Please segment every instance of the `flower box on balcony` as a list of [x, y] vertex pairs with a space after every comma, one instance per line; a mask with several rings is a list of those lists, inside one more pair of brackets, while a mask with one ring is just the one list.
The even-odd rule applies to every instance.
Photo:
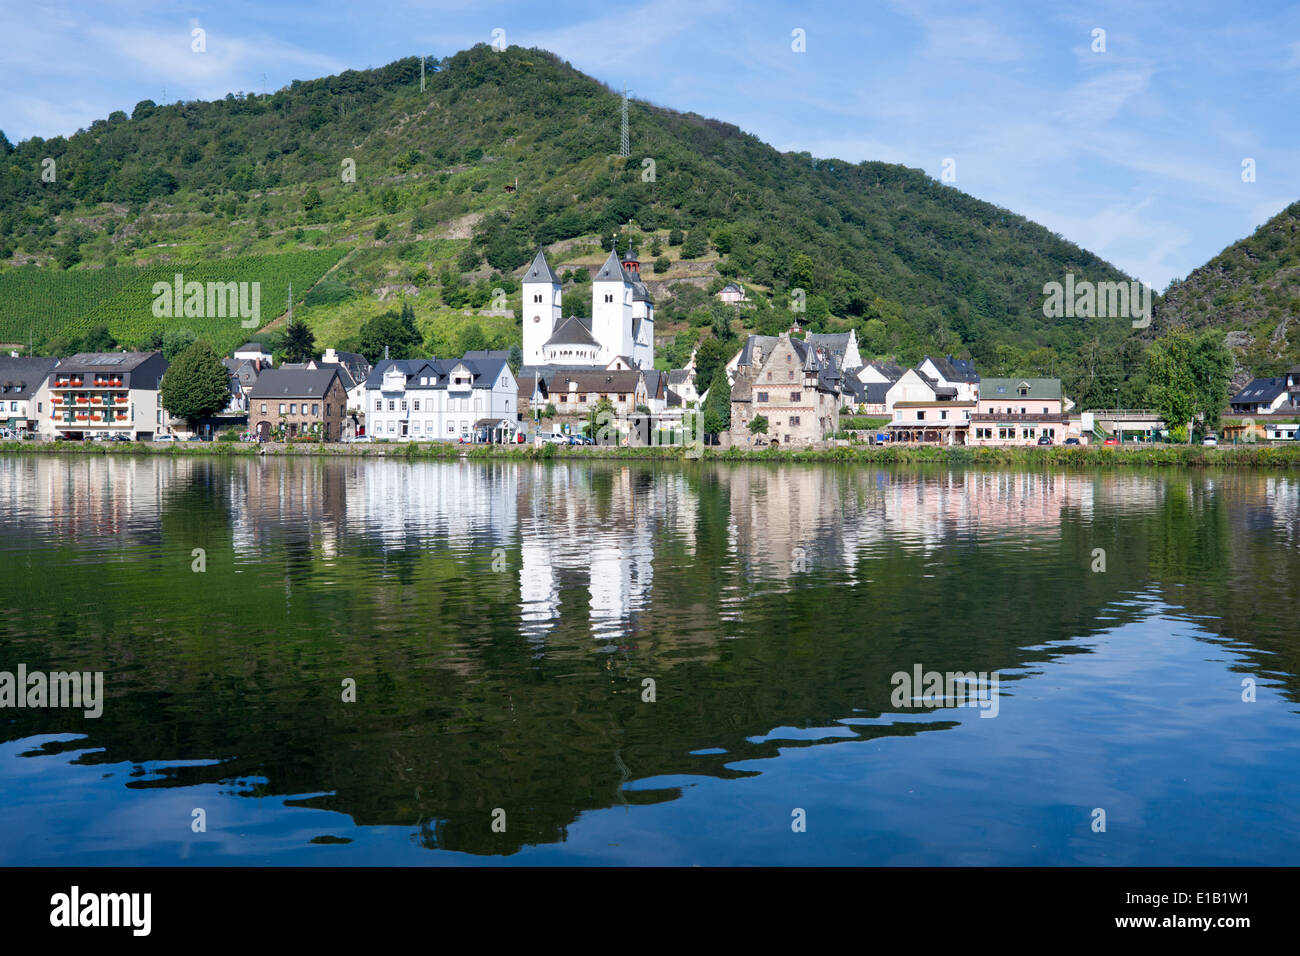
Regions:
[[128, 417], [126, 413], [118, 413], [116, 416], [117, 420], [122, 421], [126, 420]]
[[88, 416], [84, 413], [78, 413], [75, 417], [79, 420], [86, 420]]
[[76, 404], [87, 404], [89, 399], [85, 397], [76, 397]]
[[93, 414], [89, 416], [91, 421], [101, 421], [101, 415], [97, 414]]

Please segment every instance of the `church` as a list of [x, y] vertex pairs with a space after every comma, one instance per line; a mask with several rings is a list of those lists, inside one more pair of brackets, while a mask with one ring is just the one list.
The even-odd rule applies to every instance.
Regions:
[[541, 248], [522, 278], [523, 353], [525, 366], [610, 368], [619, 365], [633, 369], [652, 369], [654, 360], [654, 303], [640, 276], [640, 264], [632, 248], [620, 259], [616, 246], [592, 280], [591, 318], [563, 315], [561, 281], [550, 266]]

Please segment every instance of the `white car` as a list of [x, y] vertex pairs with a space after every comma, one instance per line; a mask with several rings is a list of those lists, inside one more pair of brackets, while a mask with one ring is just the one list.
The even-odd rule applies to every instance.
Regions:
[[166, 435], [156, 436], [153, 440], [156, 442], [176, 442], [177, 438], [173, 435]]
[[1202, 446], [1217, 446], [1217, 438], [1213, 435], [1207, 435], [1202, 442]]

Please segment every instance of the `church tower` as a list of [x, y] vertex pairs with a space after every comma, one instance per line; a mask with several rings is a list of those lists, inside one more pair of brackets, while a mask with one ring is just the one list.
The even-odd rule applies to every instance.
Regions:
[[561, 281], [551, 268], [540, 247], [535, 258], [522, 278], [522, 311], [524, 364], [531, 365], [544, 364], [542, 347], [549, 339], [560, 322], [562, 314], [562, 300]]
[[605, 364], [620, 356], [631, 357], [633, 348], [632, 328], [633, 296], [634, 287], [620, 260], [617, 251], [613, 248], [604, 264], [592, 279], [592, 316], [591, 333], [600, 345], [599, 362]]

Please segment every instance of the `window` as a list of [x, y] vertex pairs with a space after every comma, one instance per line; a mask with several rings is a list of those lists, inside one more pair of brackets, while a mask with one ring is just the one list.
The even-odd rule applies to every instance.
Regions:
[[289, 408], [289, 412], [291, 415], [296, 414], [296, 403], [290, 403]]
[[1030, 439], [1035, 438], [1035, 428], [1025, 428], [1023, 431], [1023, 437]]
[[917, 421], [921, 421], [925, 419], [925, 410], [918, 410], [917, 415]]
[[382, 411], [383, 404], [382, 399], [376, 399], [375, 406], [375, 411]]
[[419, 433], [421, 429], [420, 428], [420, 423], [417, 419], [412, 425], [411, 428], [414, 433]]
[[417, 412], [420, 411], [420, 400], [417, 399], [412, 401], [413, 410]]
[[11, 401], [10, 405], [10, 409], [13, 413], [18, 411], [18, 401]]
[[762, 403], [766, 403], [769, 401], [767, 392], [757, 392], [757, 402]]
[[390, 420], [387, 424], [387, 432], [391, 434], [395, 431], [395, 423]]
[[263, 416], [267, 414], [267, 403], [261, 403], [260, 412]]
[[319, 416], [319, 403], [312, 403], [312, 416]]
[[800, 416], [791, 416], [789, 420], [789, 426], [798, 426], [800, 423]]
[[396, 404], [395, 400], [388, 400], [388, 411], [395, 411]]
[[534, 303], [542, 303], [542, 295], [539, 293], [534, 293]]
[[801, 391], [792, 391], [790, 395], [790, 401], [793, 403], [797, 403], [801, 402]]
[[617, 402], [622, 403], [626, 401], [626, 395], [622, 393], [617, 395]]
[[1026, 414], [1026, 408], [1021, 406], [1020, 410], [1020, 414], [1022, 415]]
[[408, 409], [408, 404], [406, 400], [402, 400], [400, 403], [400, 410], [405, 413]]
[[279, 414], [284, 415], [286, 411], [286, 407], [285, 403], [279, 403]]
[[448, 434], [454, 434], [455, 427], [453, 422], [449, 422], [447, 428]]
[[946, 410], [942, 410], [939, 414], [940, 414], [940, 420], [947, 420], [948, 416], [948, 412]]
[[612, 303], [614, 300], [613, 295], [607, 292], [604, 297], [605, 303]]
[[1043, 414], [1049, 414], [1049, 412], [1048, 407], [1043, 407]]
[[325, 417], [332, 417], [332, 407], [329, 403], [325, 403]]

